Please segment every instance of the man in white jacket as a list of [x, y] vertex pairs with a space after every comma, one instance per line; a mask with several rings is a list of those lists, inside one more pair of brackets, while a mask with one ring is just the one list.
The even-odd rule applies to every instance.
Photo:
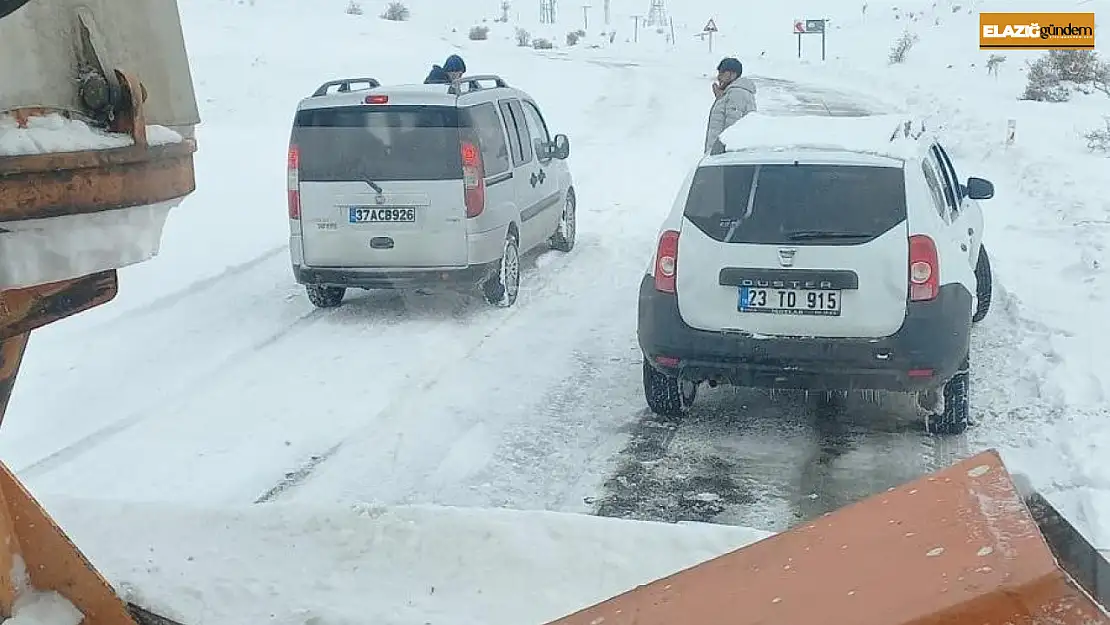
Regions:
[[745, 115], [757, 110], [755, 97], [756, 86], [749, 78], [742, 78], [743, 66], [737, 58], [728, 57], [722, 60], [717, 67], [718, 79], [713, 85], [713, 91], [716, 98], [710, 110], [705, 145], [705, 154], [720, 153], [724, 147], [718, 140], [722, 132]]

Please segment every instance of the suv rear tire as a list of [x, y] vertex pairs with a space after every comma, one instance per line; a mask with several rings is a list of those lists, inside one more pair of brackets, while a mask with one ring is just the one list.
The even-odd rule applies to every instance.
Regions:
[[317, 308], [333, 308], [340, 305], [345, 295], [346, 288], [342, 287], [332, 287], [316, 285], [306, 285], [306, 291], [308, 298]]
[[576, 239], [576, 197], [573, 189], [569, 189], [567, 194], [562, 215], [557, 228], [555, 232], [550, 239], [550, 244], [553, 249], [564, 253], [569, 252], [574, 248]]
[[519, 243], [516, 234], [510, 230], [506, 237], [502, 258], [497, 265], [497, 270], [482, 285], [483, 294], [487, 302], [493, 305], [507, 308], [515, 304], [518, 296], [520, 284], [520, 264]]
[[960, 369], [952, 378], [947, 381], [940, 391], [943, 395], [944, 404], [942, 413], [929, 415], [926, 419], [925, 427], [928, 433], [939, 435], [956, 435], [964, 433], [970, 425], [970, 376], [969, 357], [965, 357]]
[[992, 273], [988, 254], [985, 247], [981, 245], [979, 251], [977, 262], [975, 269], [977, 304], [972, 320], [975, 324], [981, 321], [987, 316], [990, 308], [992, 295]]
[[683, 381], [675, 377], [666, 375], [653, 367], [645, 358], [643, 362], [643, 383], [645, 398], [651, 411], [656, 414], [668, 417], [679, 417], [687, 412], [696, 399], [698, 387], [696, 383]]

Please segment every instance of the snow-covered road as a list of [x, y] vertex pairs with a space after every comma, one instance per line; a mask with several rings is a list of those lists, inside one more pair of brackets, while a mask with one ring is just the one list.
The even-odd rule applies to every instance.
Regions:
[[[493, 311], [478, 300], [452, 294], [353, 293], [339, 310], [315, 311], [290, 279], [285, 248], [275, 248], [217, 276], [92, 327], [63, 327], [37, 335], [5, 429], [4, 455], [33, 489], [122, 499], [221, 502], [326, 499], [587, 510], [637, 423], [645, 417], [635, 339], [635, 286], [651, 251], [658, 221], [697, 150], [704, 120], [685, 113], [703, 105], [705, 82], [698, 76], [644, 77], [651, 69], [630, 64], [593, 62], [604, 88], [580, 114], [592, 131], [572, 133], [576, 179], [581, 203], [579, 246], [569, 257], [547, 252], [533, 258], [518, 307]], [[785, 115], [811, 111], [857, 114], [867, 111], [849, 96], [775, 80], [761, 80], [763, 109]], [[125, 373], [132, 383], [125, 391], [119, 386]]]
[[[583, 105], [560, 97], [560, 86], [539, 84], [531, 90], [572, 139], [572, 162], [580, 201], [579, 245], [569, 256], [548, 252], [530, 258], [520, 301], [512, 310], [493, 310], [477, 299], [451, 294], [351, 293], [339, 310], [315, 311], [290, 277], [286, 248], [275, 245], [216, 276], [104, 318], [64, 324], [35, 335], [0, 444], [0, 454], [35, 491], [107, 498], [204, 503], [363, 501], [578, 511], [646, 519], [715, 521], [777, 530], [930, 471], [983, 446], [1005, 442], [1015, 406], [1003, 402], [1020, 382], [1006, 368], [1017, 355], [1010, 337], [1021, 325], [1002, 294], [994, 315], [976, 331], [974, 358], [976, 412], [992, 407], [985, 425], [956, 440], [925, 437], [904, 400], [849, 398], [844, 405], [818, 407], [807, 397], [705, 388], [693, 413], [680, 423], [664, 423], [648, 413], [643, 402], [635, 334], [636, 289], [654, 242], [657, 225], [700, 147], [708, 82], [701, 76], [633, 63], [542, 57], [534, 63], [578, 65], [580, 79], [598, 87]], [[758, 79], [761, 110], [775, 114], [866, 114], [877, 106], [860, 96], [772, 78]]]

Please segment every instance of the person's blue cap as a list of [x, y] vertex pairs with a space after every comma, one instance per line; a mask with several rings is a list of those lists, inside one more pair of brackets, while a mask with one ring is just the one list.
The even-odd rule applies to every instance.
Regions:
[[461, 72], [465, 73], [466, 69], [465, 63], [460, 56], [453, 54], [447, 58], [443, 66], [444, 71], [449, 72]]

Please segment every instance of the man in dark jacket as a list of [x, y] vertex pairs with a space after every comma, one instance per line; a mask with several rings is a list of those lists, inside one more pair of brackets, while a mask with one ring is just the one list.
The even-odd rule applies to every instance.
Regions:
[[425, 80], [425, 84], [448, 84], [460, 78], [465, 74], [466, 66], [462, 58], [457, 55], [453, 54], [448, 57], [443, 65], [434, 65], [431, 71]]

